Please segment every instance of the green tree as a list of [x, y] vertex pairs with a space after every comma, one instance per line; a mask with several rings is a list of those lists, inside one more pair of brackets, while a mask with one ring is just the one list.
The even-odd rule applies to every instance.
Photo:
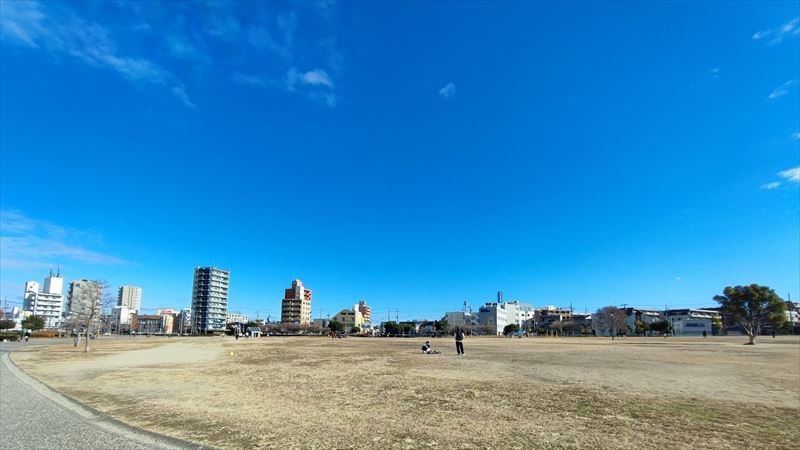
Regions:
[[719, 317], [714, 317], [712, 320], [712, 334], [714, 335], [718, 335], [722, 334], [723, 328], [723, 323], [721, 318]]
[[434, 322], [434, 327], [437, 332], [445, 332], [448, 328], [449, 325], [447, 320], [444, 318], [442, 319]]
[[672, 332], [672, 323], [666, 320], [661, 320], [653, 323], [649, 325], [651, 330], [660, 334], [666, 333], [668, 334]]
[[766, 286], [752, 284], [748, 286], [725, 287], [722, 295], [715, 296], [714, 300], [718, 302], [724, 311], [730, 314], [732, 320], [740, 323], [747, 333], [749, 337], [748, 345], [754, 345], [756, 336], [763, 325], [770, 325], [776, 328], [780, 328], [786, 320], [786, 304], [773, 290]]
[[400, 328], [398, 324], [396, 322], [392, 321], [388, 321], [383, 324], [383, 326], [384, 334], [389, 335], [393, 335], [400, 334]]
[[16, 324], [14, 320], [2, 319], [4, 320], [0, 320], [0, 330], [13, 329], [16, 325]]
[[351, 330], [351, 331], [353, 334], [357, 334], [361, 332], [361, 331], [360, 327], [357, 326], [353, 326]]
[[44, 319], [39, 316], [32, 315], [24, 319], [21, 323], [22, 327], [30, 330], [35, 331], [44, 328]]
[[642, 335], [646, 334], [651, 329], [650, 325], [640, 320], [636, 320], [635, 324], [636, 328], [636, 333]]
[[329, 329], [334, 332], [339, 333], [343, 333], [344, 331], [344, 325], [342, 322], [336, 321], [330, 321], [329, 324]]
[[518, 324], [512, 323], [514, 324], [509, 324], [505, 326], [503, 330], [503, 334], [504, 336], [508, 336], [513, 334], [517, 332], [520, 328]]

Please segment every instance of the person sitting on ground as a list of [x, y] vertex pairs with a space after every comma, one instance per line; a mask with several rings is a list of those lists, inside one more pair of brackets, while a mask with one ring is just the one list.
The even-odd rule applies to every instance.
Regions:
[[430, 354], [431, 352], [431, 346], [429, 341], [426, 341], [424, 345], [422, 347], [422, 352], [426, 354]]

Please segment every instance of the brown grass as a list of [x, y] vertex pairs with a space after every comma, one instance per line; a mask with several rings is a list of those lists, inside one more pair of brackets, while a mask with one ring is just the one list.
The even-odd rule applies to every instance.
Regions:
[[467, 357], [457, 358], [450, 339], [432, 340], [442, 355], [423, 355], [417, 352], [422, 340], [351, 338], [266, 338], [234, 341], [230, 338], [130, 339], [93, 341], [95, 351], [87, 356], [71, 346], [34, 347], [13, 357], [23, 369], [50, 385], [121, 420], [157, 432], [224, 448], [673, 448], [800, 448], [800, 338], [761, 339], [757, 346], [741, 346], [744, 338], [670, 339], [529, 338], [525, 339], [475, 338], [465, 341]]

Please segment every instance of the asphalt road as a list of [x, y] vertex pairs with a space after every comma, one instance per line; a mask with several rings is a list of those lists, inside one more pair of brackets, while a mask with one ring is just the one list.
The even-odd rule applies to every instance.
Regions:
[[0, 343], [0, 450], [27, 449], [64, 449], [97, 450], [178, 449], [201, 448], [184, 442], [140, 430], [126, 425], [69, 399], [57, 393], [25, 374], [9, 360], [9, 352], [22, 346], [51, 344], [59, 341], [34, 339], [27, 343]]

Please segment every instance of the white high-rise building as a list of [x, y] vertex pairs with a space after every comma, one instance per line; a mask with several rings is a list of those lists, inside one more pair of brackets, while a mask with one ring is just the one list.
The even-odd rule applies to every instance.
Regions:
[[202, 334], [218, 332], [224, 332], [226, 328], [226, 320], [230, 272], [229, 271], [212, 267], [197, 267], [194, 271], [194, 278], [191, 310], [192, 330], [194, 334]]
[[137, 312], [141, 309], [142, 289], [134, 286], [121, 286], [119, 290], [117, 306], [121, 306], [133, 311]]
[[23, 309], [43, 318], [45, 328], [57, 328], [61, 326], [63, 317], [63, 305], [64, 301], [63, 290], [63, 279], [60, 275], [60, 272], [55, 275], [51, 271], [49, 275], [44, 281], [43, 289], [40, 292], [38, 283], [34, 281], [28, 281], [25, 285]]

